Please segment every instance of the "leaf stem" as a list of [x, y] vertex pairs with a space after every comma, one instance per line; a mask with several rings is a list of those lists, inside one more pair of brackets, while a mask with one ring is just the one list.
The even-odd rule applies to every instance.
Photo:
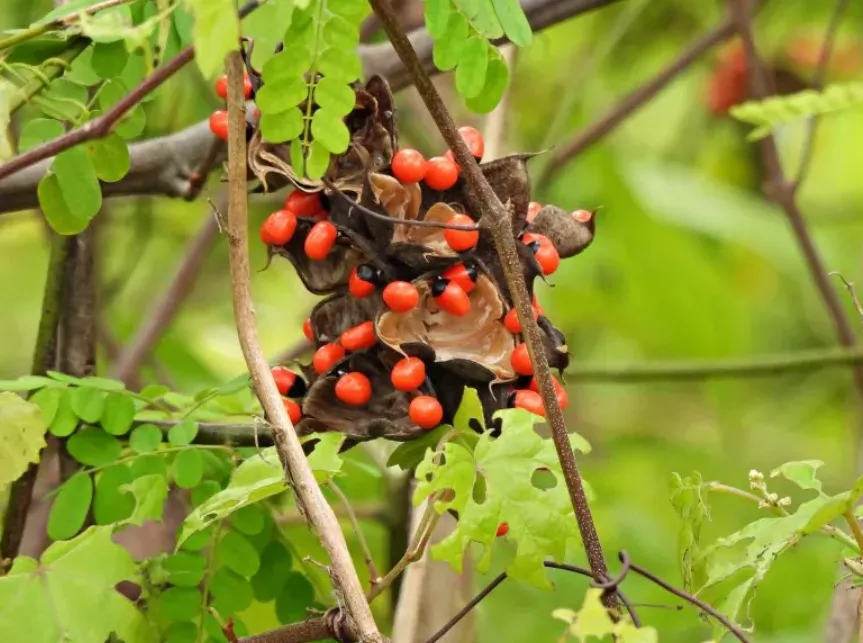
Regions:
[[858, 521], [851, 510], [847, 510], [844, 515], [845, 518], [848, 523], [857, 545], [858, 554], [863, 552], [863, 530], [862, 532]]

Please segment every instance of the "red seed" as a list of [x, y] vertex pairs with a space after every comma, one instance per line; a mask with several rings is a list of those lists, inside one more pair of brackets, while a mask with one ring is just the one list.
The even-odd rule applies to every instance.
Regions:
[[351, 295], [359, 299], [369, 296], [375, 292], [376, 288], [375, 284], [362, 278], [359, 273], [359, 267], [354, 267], [350, 274], [348, 282], [348, 288]]
[[335, 388], [336, 397], [343, 402], [350, 405], [359, 406], [366, 404], [371, 399], [372, 393], [372, 387], [368, 377], [361, 373], [357, 372], [350, 372], [340, 377], [337, 382]]
[[428, 160], [426, 174], [423, 180], [430, 189], [442, 191], [451, 188], [458, 181], [459, 170], [456, 164], [451, 160], [444, 157], [434, 157]]
[[303, 332], [306, 337], [309, 341], [314, 342], [315, 340], [310, 318], [307, 318], [303, 324]]
[[395, 364], [391, 373], [391, 381], [396, 389], [402, 391], [411, 391], [416, 389], [424, 382], [426, 375], [426, 370], [424, 362], [420, 359], [416, 357], [406, 357]]
[[283, 404], [285, 409], [292, 424], [296, 424], [302, 419], [302, 411], [300, 405], [295, 401], [288, 399], [283, 399]]
[[315, 351], [312, 362], [313, 367], [319, 375], [328, 371], [337, 363], [345, 357], [345, 349], [340, 345], [336, 343], [330, 343], [322, 346]]
[[463, 126], [458, 129], [458, 131], [471, 153], [479, 161], [484, 155], [485, 148], [484, 145], [484, 139], [481, 133], [476, 128], [469, 126]]
[[439, 425], [443, 417], [443, 410], [439, 401], [433, 397], [427, 396], [419, 396], [410, 401], [409, 408], [409, 416], [414, 423], [424, 429], [433, 429]]
[[533, 369], [529, 354], [525, 343], [521, 343], [516, 346], [511, 355], [511, 364], [516, 373], [520, 375], [533, 375]]
[[432, 291], [436, 304], [443, 310], [453, 315], [461, 317], [467, 314], [470, 310], [471, 305], [469, 297], [460, 285], [454, 281], [448, 281], [444, 279], [437, 279], [432, 286]]
[[260, 237], [263, 243], [267, 245], [280, 246], [287, 244], [293, 237], [297, 223], [296, 216], [289, 210], [279, 210], [269, 215], [262, 225], [260, 231]]
[[313, 260], [322, 260], [327, 257], [335, 242], [338, 234], [337, 228], [333, 224], [328, 221], [320, 221], [313, 226], [306, 237], [304, 244], [304, 249], [307, 256]]
[[428, 164], [426, 160], [421, 153], [414, 149], [404, 148], [395, 153], [392, 160], [391, 167], [392, 172], [396, 179], [403, 183], [416, 183], [423, 180], [426, 175]]
[[496, 537], [502, 537], [506, 535], [509, 531], [509, 526], [507, 522], [501, 522], [498, 527], [496, 531]]
[[[458, 252], [469, 250], [475, 247], [479, 239], [479, 231], [475, 229], [473, 230], [468, 230], [450, 229], [448, 228], [444, 230], [444, 236], [447, 243], [452, 249]], [[464, 226], [477, 226], [472, 218], [464, 214], [456, 214], [448, 220], [449, 224]]]
[[540, 395], [534, 391], [526, 390], [519, 390], [515, 393], [513, 406], [516, 408], [521, 408], [542, 417], [546, 416], [545, 408]]
[[406, 312], [416, 307], [419, 301], [419, 293], [417, 289], [413, 284], [403, 281], [395, 281], [390, 283], [384, 288], [382, 297], [384, 301], [390, 309], [396, 312]]
[[[562, 410], [568, 407], [569, 401], [568, 395], [562, 384], [557, 379], [553, 377], [552, 380], [555, 392], [558, 402], [558, 404]], [[539, 394], [539, 390], [538, 383], [535, 377], [531, 379], [531, 380], [527, 388]]]
[[441, 275], [444, 278], [457, 283], [466, 293], [470, 293], [475, 287], [478, 276], [477, 267], [472, 264], [467, 265], [463, 263], [458, 263], [446, 269]]
[[273, 377], [280, 394], [283, 396], [287, 396], [297, 379], [297, 375], [292, 371], [286, 367], [282, 366], [276, 366], [271, 369], [271, 373]]
[[285, 208], [291, 210], [298, 216], [311, 217], [324, 210], [319, 193], [316, 192], [310, 193], [305, 192], [299, 189], [296, 189], [288, 195], [285, 201]]
[[347, 330], [342, 333], [340, 339], [340, 344], [348, 351], [354, 352], [368, 348], [374, 345], [377, 341], [374, 324], [372, 321], [366, 321]]
[[217, 110], [210, 115], [209, 122], [209, 126], [212, 133], [218, 138], [226, 141], [228, 137], [228, 113], [224, 110]]
[[[514, 334], [522, 333], [522, 327], [518, 317], [516, 309], [512, 308], [504, 317], [504, 325], [508, 331]], [[534, 320], [538, 320], [538, 312], [535, 306], [532, 306]]]

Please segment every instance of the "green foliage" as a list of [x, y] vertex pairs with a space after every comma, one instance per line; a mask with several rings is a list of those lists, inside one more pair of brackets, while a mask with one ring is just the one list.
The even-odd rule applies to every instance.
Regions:
[[39, 407], [22, 399], [12, 392], [2, 392], [0, 396], [0, 489], [19, 478], [31, 463], [38, 462], [40, 451], [46, 444], [45, 440], [46, 424]]
[[237, 49], [239, 44], [239, 23], [236, 13], [235, 3], [230, 0], [187, 0], [187, 4], [194, 15], [195, 20], [193, 34], [197, 63], [205, 77], [211, 77], [221, 68], [228, 53]]
[[[429, 498], [438, 513], [454, 509], [460, 518], [454, 531], [430, 551], [460, 571], [465, 551], [473, 541], [482, 545], [484, 550], [476, 566], [481, 572], [488, 569], [498, 526], [503, 521], [510, 525], [507, 538], [515, 543], [517, 552], [507, 568], [507, 576], [546, 588], [550, 587], [543, 561], [549, 556], [559, 561], [565, 557], [567, 540], [579, 536], [555, 449], [551, 440], [541, 438], [533, 429], [539, 417], [521, 409], [511, 409], [497, 412], [503, 423], [500, 438], [492, 438], [489, 431], [481, 435], [473, 451], [460, 444], [448, 441], [440, 451], [428, 452], [416, 472], [417, 485], [414, 504]], [[579, 435], [571, 436], [573, 448], [586, 452], [590, 447]], [[553, 480], [553, 484], [540, 484], [537, 475]]]
[[472, 111], [486, 113], [492, 110], [500, 100], [508, 82], [508, 70], [505, 62], [490, 41], [505, 36], [518, 47], [525, 47], [532, 42], [532, 31], [518, 0], [425, 0], [425, 17], [427, 30], [434, 40], [433, 56], [435, 65], [443, 71], [456, 70], [456, 87]]
[[834, 113], [863, 106], [863, 82], [850, 82], [831, 85], [820, 91], [809, 89], [786, 96], [774, 96], [761, 101], [749, 101], [731, 108], [730, 112], [733, 117], [744, 122], [754, 125], [755, 129], [748, 136], [748, 140], [758, 140], [767, 136], [773, 129], [804, 118]]
[[297, 174], [318, 180], [326, 171], [331, 154], [341, 154], [349, 146], [349, 133], [343, 119], [354, 107], [355, 98], [351, 83], [360, 77], [362, 70], [356, 47], [359, 41], [359, 24], [369, 9], [363, 0], [312, 0], [305, 8], [295, 8], [289, 27], [284, 35], [284, 50], [267, 60], [262, 69], [264, 86], [255, 98], [262, 114], [261, 130], [265, 140], [272, 143], [291, 143], [291, 160]]
[[[75, 643], [103, 643], [114, 632], [126, 643], [155, 643], [155, 634], [138, 609], [115, 589], [118, 582], [137, 579], [138, 568], [130, 554], [122, 547], [111, 541], [112, 529], [107, 527], [92, 527], [73, 540], [56, 542], [48, 547], [39, 561], [23, 556], [16, 558], [10, 572], [0, 579], [0, 638], [9, 643], [54, 643], [59, 640]], [[22, 627], [21, 615], [30, 615], [26, 627]]]
[[657, 631], [651, 627], [637, 628], [628, 617], [620, 618], [613, 618], [602, 604], [601, 600], [602, 590], [595, 588], [589, 588], [586, 593], [584, 601], [579, 611], [563, 608], [553, 611], [553, 617], [568, 623], [567, 634], [580, 642], [585, 643], [596, 640], [616, 641], [620, 643], [657, 643], [658, 639]]

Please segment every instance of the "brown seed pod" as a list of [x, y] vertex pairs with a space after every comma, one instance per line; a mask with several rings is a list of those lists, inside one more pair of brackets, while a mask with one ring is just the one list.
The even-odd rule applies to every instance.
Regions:
[[561, 258], [568, 258], [578, 254], [588, 247], [594, 238], [595, 230], [595, 218], [592, 212], [590, 217], [583, 221], [572, 214], [552, 205], [546, 205], [539, 212], [531, 224], [527, 227], [527, 231], [544, 235], [551, 241]]

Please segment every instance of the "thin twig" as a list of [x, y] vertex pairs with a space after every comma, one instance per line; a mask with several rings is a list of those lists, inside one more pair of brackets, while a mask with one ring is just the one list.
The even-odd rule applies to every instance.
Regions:
[[[64, 267], [68, 250], [68, 240], [52, 231], [50, 235], [50, 253], [42, 303], [42, 309], [36, 337], [31, 373], [35, 375], [42, 375], [55, 367], [58, 325], [60, 314]], [[3, 516], [2, 535], [0, 542], [0, 560], [14, 558], [18, 555], [31, 502], [38, 471], [38, 463], [34, 463], [11, 485], [7, 505]]]
[[[379, 18], [392, 44], [411, 76], [418, 91], [448, 146], [453, 152], [467, 186], [469, 202], [480, 215], [480, 224], [489, 230], [502, 263], [507, 283], [515, 303], [519, 320], [525, 332], [528, 350], [545, 407], [553, 438], [590, 566], [597, 577], [602, 578], [608, 576], [601, 545], [592, 517], [563, 416], [557, 399], [544, 345], [544, 337], [533, 316], [531, 300], [523, 277], [521, 263], [509, 218], [503, 205], [483, 175], [459, 133], [444, 103], [408, 39], [392, 12], [387, 0], [369, 0], [373, 10]], [[609, 607], [614, 607], [611, 596], [607, 601]]]
[[261, 347], [254, 318], [254, 306], [250, 292], [250, 271], [248, 251], [248, 237], [246, 137], [243, 79], [244, 64], [240, 52], [234, 51], [227, 57], [228, 87], [229, 154], [228, 165], [228, 236], [233, 308], [240, 342], [256, 393], [268, 417], [277, 453], [298, 503], [307, 516], [330, 561], [331, 577], [356, 629], [357, 638], [370, 643], [378, 643], [383, 640], [366, 599], [337, 519], [324, 497], [309, 466], [301, 444], [283, 404]]
[[852, 534], [857, 545], [858, 551], [863, 552], [863, 532], [856, 517], [854, 515], [853, 511], [849, 510], [845, 512], [844, 516], [850, 528]]
[[[837, 0], [836, 4], [829, 21], [822, 44], [816, 69], [810, 82], [811, 88], [817, 90], [822, 89], [824, 84], [839, 28], [847, 8], [850, 4], [850, 0]], [[809, 118], [800, 164], [794, 182], [795, 189], [804, 181], [811, 165], [814, 149], [814, 144], [819, 123], [819, 117], [815, 115]]]
[[329, 180], [325, 178], [323, 181], [327, 188], [335, 194], [352, 208], [357, 210], [362, 214], [393, 225], [403, 225], [413, 227], [426, 227], [467, 231], [476, 231], [479, 227], [475, 225], [452, 224], [444, 222], [409, 219], [401, 219], [373, 211], [350, 198]]
[[831, 276], [838, 276], [848, 291], [855, 309], [862, 320], [863, 318], [863, 308], [858, 298], [854, 284], [850, 282], [838, 271], [832, 271], [828, 274]]
[[[188, 46], [179, 52], [176, 56], [145, 79], [103, 115], [51, 141], [33, 148], [25, 153], [15, 157], [0, 165], [0, 179], [7, 177], [27, 167], [81, 143], [105, 137], [122, 117], [148, 95], [194, 59], [195, 53], [193, 46]], [[250, 0], [237, 12], [242, 19], [260, 5], [259, 0]]]
[[121, 353], [113, 365], [112, 374], [117, 379], [127, 382], [136, 376], [142, 364], [162, 334], [170, 324], [193, 288], [199, 273], [218, 235], [219, 230], [215, 217], [208, 214], [198, 232], [189, 243], [170, 283], [161, 296], [145, 317], [129, 344]]
[[367, 541], [364, 535], [357, 516], [348, 498], [342, 491], [334, 481], [330, 480], [327, 483], [328, 488], [338, 497], [344, 508], [347, 517], [351, 524], [359, 543], [362, 553], [371, 578], [373, 583], [379, 576], [378, 571], [376, 567]]
[[695, 40], [671, 63], [650, 80], [624, 98], [603, 116], [556, 149], [536, 180], [538, 186], [545, 186], [573, 159], [612, 131], [631, 115], [646, 104], [698, 59], [716, 45], [730, 38], [735, 32], [734, 22], [728, 19], [717, 27]]

